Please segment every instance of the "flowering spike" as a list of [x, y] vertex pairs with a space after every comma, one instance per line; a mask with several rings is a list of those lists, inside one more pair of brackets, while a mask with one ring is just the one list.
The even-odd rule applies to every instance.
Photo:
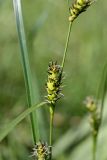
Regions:
[[46, 143], [39, 141], [35, 146], [33, 149], [32, 157], [33, 156], [35, 156], [36, 160], [48, 160], [50, 156], [51, 152], [51, 146], [48, 146], [47, 143]]
[[75, 1], [72, 5], [72, 7], [70, 7], [70, 12], [69, 21], [73, 22], [82, 12], [86, 11], [89, 6], [95, 1], [93, 0], [75, 0]]
[[98, 106], [99, 108], [97, 101], [92, 97], [87, 97], [85, 101], [86, 108], [87, 108], [90, 113], [90, 123], [92, 130], [93, 135], [96, 136], [98, 134], [100, 123], [100, 114], [98, 108], [99, 110]]
[[88, 96], [84, 102], [84, 104], [85, 104], [87, 109], [88, 109], [89, 112], [93, 112], [96, 111], [97, 107], [96, 105], [96, 101], [91, 95], [89, 98]]
[[49, 104], [55, 105], [56, 101], [60, 98], [61, 94], [60, 95], [61, 88], [62, 72], [62, 67], [55, 62], [54, 63], [53, 61], [49, 63], [48, 70], [48, 79], [46, 85], [46, 89], [48, 94], [47, 96], [47, 100]]

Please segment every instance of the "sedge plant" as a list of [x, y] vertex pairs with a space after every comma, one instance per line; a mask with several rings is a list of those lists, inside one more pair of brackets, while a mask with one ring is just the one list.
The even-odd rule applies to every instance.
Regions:
[[[53, 133], [53, 121], [56, 103], [57, 100], [62, 97], [61, 90], [62, 76], [65, 62], [67, 53], [70, 36], [72, 25], [75, 19], [90, 6], [93, 1], [89, 0], [76, 0], [72, 5], [70, 8], [69, 22], [69, 26], [68, 31], [67, 38], [64, 51], [62, 62], [61, 66], [56, 63], [57, 62], [52, 62], [49, 64], [48, 71], [48, 78], [46, 86], [46, 89], [48, 94], [46, 98], [49, 106], [50, 114], [50, 134], [49, 138], [50, 152], [50, 158], [48, 159], [52, 159], [52, 141]], [[16, 19], [18, 31], [19, 38], [20, 42], [21, 50], [22, 61], [25, 78], [25, 83], [26, 85], [28, 98], [29, 106], [32, 106], [32, 90], [31, 85], [32, 85], [30, 73], [31, 72], [30, 70], [28, 54], [26, 44], [24, 30], [21, 12], [21, 10], [17, 10], [21, 7], [20, 5], [21, 3], [17, 1], [14, 1], [14, 6], [16, 13]], [[43, 148], [45, 147], [42, 142], [38, 144], [36, 141], [36, 137], [35, 126], [37, 126], [37, 124], [35, 124], [34, 114], [32, 114], [31, 117], [32, 130], [33, 132], [34, 142], [36, 145], [37, 149], [34, 149], [34, 155], [39, 159], [46, 159], [47, 156], [45, 154], [41, 155], [46, 151], [43, 152]], [[38, 154], [36, 156], [35, 154], [35, 150]], [[36, 131], [38, 131], [38, 128], [36, 128]], [[69, 5], [69, 0], [68, 3]], [[20, 16], [19, 14], [20, 12]]]
[[[77, 17], [83, 12], [85, 12], [88, 8], [94, 1], [95, 0], [75, 0], [71, 6], [69, 0], [68, 1], [68, 5], [70, 5], [69, 9], [69, 19], [68, 17], [69, 24], [66, 42], [65, 41], [65, 46], [61, 65], [54, 61], [50, 62], [48, 68], [48, 74], [46, 85], [47, 97], [46, 95], [45, 102], [35, 105], [33, 89], [32, 84], [32, 78], [30, 64], [29, 59], [25, 33], [24, 28], [22, 12], [21, 5], [21, 0], [13, 0], [17, 27], [19, 42], [21, 50], [21, 57], [23, 70], [25, 82], [28, 104], [29, 109], [28, 109], [16, 118], [10, 125], [10, 129], [5, 129], [3, 133], [1, 134], [0, 135], [0, 140], [2, 140], [11, 130], [29, 114], [30, 114], [33, 137], [34, 145], [32, 156], [33, 156], [38, 160], [52, 160], [52, 150], [53, 142], [52, 144], [53, 138], [53, 122], [56, 105], [57, 101], [64, 95], [61, 93], [62, 89], [62, 85], [61, 87], [63, 76], [63, 72], [66, 59], [70, 37], [72, 25]], [[47, 142], [44, 142], [40, 136], [39, 132], [38, 121], [34, 110], [45, 105], [47, 104], [47, 107], [48, 105], [50, 116], [50, 123], [49, 142], [49, 146]], [[93, 160], [95, 160], [96, 144], [96, 132], [93, 131], [94, 136], [95, 135], [93, 139], [94, 143], [93, 156]], [[91, 117], [95, 120], [93, 124], [95, 128], [96, 124], [96, 107], [93, 112], [93, 117]], [[98, 125], [96, 129], [98, 132]]]
[[[50, 136], [49, 143], [51, 147], [52, 145], [52, 140], [53, 124], [54, 113], [55, 111], [56, 102], [61, 96], [61, 92], [60, 94], [61, 88], [61, 84], [63, 71], [66, 58], [67, 54], [68, 46], [70, 38], [71, 31], [72, 25], [74, 21], [82, 12], [86, 11], [86, 9], [94, 2], [91, 0], [76, 0], [69, 9], [70, 12], [68, 13], [70, 14], [69, 17], [69, 24], [67, 37], [64, 50], [62, 62], [61, 67], [59, 64], [58, 66], [56, 62], [51, 62], [51, 64], [49, 64], [48, 73], [47, 90], [48, 95], [47, 96], [47, 102], [49, 103], [50, 115]], [[52, 159], [52, 148], [51, 150], [51, 154], [50, 159]], [[68, 0], [68, 4], [69, 6], [69, 2]], [[93, 154], [95, 155], [95, 151]]]

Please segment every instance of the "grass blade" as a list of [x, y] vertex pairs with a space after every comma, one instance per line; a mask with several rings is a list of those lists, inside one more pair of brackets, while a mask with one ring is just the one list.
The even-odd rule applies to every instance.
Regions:
[[105, 98], [107, 93], [107, 62], [106, 62], [103, 68], [101, 79], [98, 90], [98, 91], [97, 95], [98, 93], [97, 98], [98, 100], [101, 99], [101, 108], [100, 115], [101, 113], [100, 117], [102, 122], [103, 113], [104, 105]]
[[42, 102], [38, 104], [31, 107], [27, 109], [18, 116], [4, 128], [0, 133], [0, 142], [15, 128], [22, 120], [36, 109], [37, 109], [46, 104], [46, 102]]
[[[25, 81], [26, 90], [27, 94], [28, 104], [29, 107], [33, 105], [34, 105], [35, 102], [33, 97], [34, 97], [32, 85], [32, 80], [30, 67], [29, 62], [28, 52], [27, 47], [25, 34], [23, 22], [22, 12], [21, 5], [21, 1], [19, 0], [13, 0], [14, 8], [14, 9], [16, 20], [17, 27], [19, 40], [21, 51], [21, 56], [23, 68], [24, 77]], [[33, 134], [34, 143], [36, 143], [36, 140], [40, 139], [39, 138], [39, 132], [38, 125], [37, 121], [36, 114], [32, 113], [30, 117], [31, 117], [32, 130]]]

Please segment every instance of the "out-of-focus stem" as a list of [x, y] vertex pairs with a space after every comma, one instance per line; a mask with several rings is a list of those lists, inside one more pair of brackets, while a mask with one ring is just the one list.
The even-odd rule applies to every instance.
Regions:
[[93, 135], [93, 160], [96, 160], [96, 155], [97, 143], [97, 138], [98, 136], [97, 135]]

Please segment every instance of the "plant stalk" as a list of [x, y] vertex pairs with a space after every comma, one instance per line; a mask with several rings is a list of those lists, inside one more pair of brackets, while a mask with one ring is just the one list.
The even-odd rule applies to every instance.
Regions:
[[67, 0], [68, 7], [69, 9], [69, 0]]
[[[53, 130], [53, 123], [54, 113], [55, 105], [51, 105], [50, 108], [50, 131], [49, 142], [51, 149], [50, 153], [51, 152], [50, 156], [50, 160], [52, 160], [52, 144]], [[70, 21], [68, 31], [67, 38], [64, 51], [62, 62], [61, 66], [62, 68], [62, 72], [64, 67], [64, 66], [67, 53], [68, 46], [70, 37], [71, 29], [72, 25], [72, 21], [71, 23]]]
[[54, 110], [55, 106], [51, 105], [53, 106], [50, 106], [50, 133], [49, 140], [50, 150], [51, 148], [50, 153], [50, 160], [52, 159], [52, 144], [53, 130], [53, 122], [54, 114]]
[[93, 160], [96, 160], [96, 155], [97, 143], [97, 135], [93, 135]]
[[70, 36], [72, 26], [72, 22], [70, 22], [69, 25], [68, 31], [67, 38], [66, 42], [63, 56], [62, 65], [61, 64], [63, 70], [65, 62], [65, 61], [67, 53], [68, 47]]

